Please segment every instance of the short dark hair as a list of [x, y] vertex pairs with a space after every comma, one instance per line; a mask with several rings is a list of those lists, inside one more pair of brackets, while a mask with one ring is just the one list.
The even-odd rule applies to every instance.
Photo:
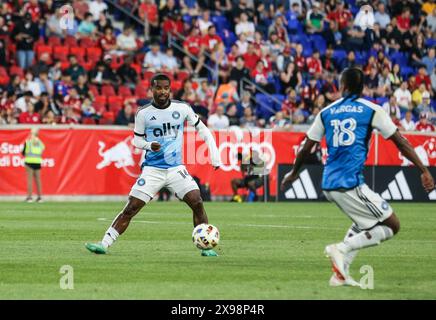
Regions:
[[350, 94], [354, 94], [361, 95], [363, 91], [364, 85], [364, 74], [362, 70], [358, 68], [354, 67], [352, 67], [344, 70], [341, 75], [341, 82], [344, 86], [346, 91]]
[[153, 75], [150, 81], [151, 87], [153, 87], [154, 86], [156, 81], [162, 80], [166, 80], [170, 83], [171, 83], [171, 79], [166, 74], [160, 73], [156, 73], [158, 74]]

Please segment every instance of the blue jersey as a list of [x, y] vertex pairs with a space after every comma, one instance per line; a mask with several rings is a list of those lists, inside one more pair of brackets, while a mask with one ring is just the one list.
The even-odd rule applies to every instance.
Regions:
[[138, 109], [135, 119], [135, 134], [142, 136], [149, 142], [155, 141], [160, 143], [161, 149], [157, 152], [147, 152], [142, 166], [150, 166], [165, 169], [178, 166], [182, 164], [182, 158], [183, 138], [184, 126], [186, 119], [191, 125], [196, 126], [200, 120], [198, 116], [189, 105], [183, 102], [172, 100], [169, 106], [164, 109], [157, 108], [151, 103]]
[[397, 128], [385, 111], [379, 106], [367, 100], [353, 96], [348, 96], [337, 101], [324, 108], [317, 116], [313, 124], [307, 133], [309, 139], [320, 142], [323, 136], [326, 135], [326, 142], [328, 150], [328, 155], [323, 174], [322, 188], [325, 190], [352, 189], [364, 183], [363, 170], [367, 157], [369, 141], [374, 128], [380, 131], [382, 135], [385, 139], [394, 134]]

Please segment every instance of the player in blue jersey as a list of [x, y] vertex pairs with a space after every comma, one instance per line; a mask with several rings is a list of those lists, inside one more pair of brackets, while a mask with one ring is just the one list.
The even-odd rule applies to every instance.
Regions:
[[[135, 119], [134, 137], [133, 144], [138, 148], [147, 150], [144, 162], [142, 166], [142, 173], [133, 186], [131, 190], [127, 204], [114, 220], [102, 239], [101, 243], [87, 243], [86, 247], [90, 252], [105, 254], [107, 250], [127, 228], [132, 218], [164, 187], [173, 191], [178, 198], [186, 202], [193, 212], [193, 218], [194, 226], [209, 222], [203, 204], [198, 185], [189, 174], [182, 162], [183, 132], [185, 121], [194, 126], [208, 146], [212, 164], [216, 170], [220, 165], [219, 154], [215, 140], [212, 134], [187, 103], [170, 99], [170, 79], [165, 74], [155, 74], [150, 81], [153, 94], [153, 102], [138, 109]], [[202, 250], [202, 256], [217, 256], [216, 252], [212, 250]]]
[[434, 181], [429, 171], [423, 164], [408, 141], [401, 135], [390, 118], [381, 107], [360, 97], [362, 93], [364, 84], [364, 74], [359, 68], [350, 68], [343, 71], [340, 82], [343, 97], [337, 101], [324, 108], [317, 116], [313, 124], [307, 133], [306, 142], [298, 154], [293, 168], [283, 179], [281, 185], [282, 191], [287, 183], [291, 183], [297, 179], [300, 170], [311, 150], [325, 135], [328, 149], [328, 156], [323, 173], [322, 188], [327, 199], [337, 205], [353, 222], [343, 241], [326, 247], [325, 252], [331, 261], [334, 272], [330, 280], [330, 285], [334, 286], [347, 285], [360, 285], [349, 276], [349, 268], [358, 250], [379, 244], [383, 241], [390, 239], [399, 231], [400, 225], [399, 220], [388, 203], [378, 194], [373, 191], [365, 184], [362, 172], [367, 156], [369, 142], [373, 129], [377, 129], [385, 139], [390, 139], [402, 153], [408, 159], [420, 170], [422, 184], [427, 193], [435, 188]]

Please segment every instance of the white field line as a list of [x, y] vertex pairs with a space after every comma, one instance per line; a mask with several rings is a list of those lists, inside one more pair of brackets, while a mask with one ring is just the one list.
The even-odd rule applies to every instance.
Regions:
[[[280, 225], [258, 224], [232, 224], [232, 226], [245, 227], [271, 228], [280, 228], [301, 229], [315, 229], [336, 230], [342, 230], [342, 228], [334, 228], [322, 227], [300, 226]], [[162, 224], [181, 225], [185, 225], [189, 223], [187, 222], [163, 222], [157, 221], [141, 220], [133, 219], [131, 222], [150, 224]], [[98, 221], [113, 221], [106, 218], [97, 218]]]

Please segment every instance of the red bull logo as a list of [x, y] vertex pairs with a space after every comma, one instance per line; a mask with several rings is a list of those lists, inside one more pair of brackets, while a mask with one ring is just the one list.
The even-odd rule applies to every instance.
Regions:
[[106, 143], [101, 141], [98, 142], [99, 148], [98, 153], [103, 159], [97, 164], [96, 168], [100, 170], [113, 164], [117, 168], [122, 169], [130, 176], [135, 178], [140, 175], [140, 166], [143, 160], [144, 154], [143, 150], [135, 148], [132, 144], [132, 139], [133, 138], [129, 137], [124, 140], [118, 143], [110, 148], [106, 149]]

